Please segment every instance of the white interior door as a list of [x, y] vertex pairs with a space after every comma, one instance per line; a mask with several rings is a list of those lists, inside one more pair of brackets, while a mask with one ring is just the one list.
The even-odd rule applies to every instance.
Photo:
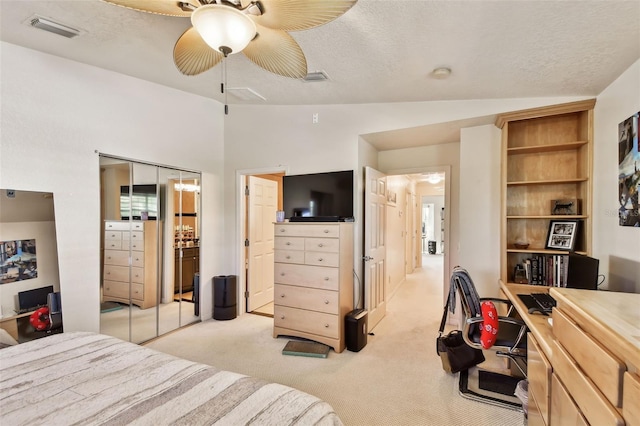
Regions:
[[364, 245], [363, 255], [364, 259], [365, 307], [368, 311], [368, 326], [371, 331], [385, 315], [386, 311], [387, 292], [386, 285], [386, 238], [385, 231], [387, 186], [386, 175], [370, 167], [365, 167], [365, 192]]
[[248, 200], [248, 238], [249, 242], [247, 255], [248, 263], [247, 286], [247, 311], [252, 311], [273, 301], [274, 273], [274, 223], [276, 215], [278, 190], [277, 182], [248, 175], [248, 185], [249, 189]]

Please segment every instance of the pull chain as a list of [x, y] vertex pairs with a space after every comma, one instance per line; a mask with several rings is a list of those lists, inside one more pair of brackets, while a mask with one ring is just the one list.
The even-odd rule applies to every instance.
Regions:
[[227, 85], [227, 80], [226, 57], [224, 57], [222, 63], [222, 74], [221, 93], [224, 94], [224, 103], [225, 103], [224, 107], [225, 115], [228, 115], [229, 110], [228, 103], [228, 97], [226, 85]]

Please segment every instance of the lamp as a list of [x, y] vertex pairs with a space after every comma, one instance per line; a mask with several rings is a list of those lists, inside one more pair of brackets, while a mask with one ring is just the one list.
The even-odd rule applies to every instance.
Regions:
[[440, 183], [443, 179], [441, 175], [438, 173], [427, 173], [429, 174], [425, 174], [425, 180], [430, 183], [432, 184], [436, 184]]
[[256, 32], [256, 27], [253, 21], [241, 11], [231, 6], [219, 4], [209, 4], [198, 7], [191, 15], [192, 24], [202, 38], [209, 46], [226, 56], [242, 51], [255, 36]]

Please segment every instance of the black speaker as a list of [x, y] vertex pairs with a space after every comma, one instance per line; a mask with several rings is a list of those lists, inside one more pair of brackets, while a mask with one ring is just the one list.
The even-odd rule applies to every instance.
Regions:
[[345, 317], [345, 332], [346, 348], [350, 351], [357, 352], [366, 346], [367, 342], [368, 326], [368, 312], [363, 309], [357, 309], [348, 313]]

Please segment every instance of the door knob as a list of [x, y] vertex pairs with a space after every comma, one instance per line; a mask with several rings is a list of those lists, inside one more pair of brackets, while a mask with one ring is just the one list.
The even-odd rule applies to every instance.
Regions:
[[367, 256], [363, 256], [363, 260], [366, 261], [374, 260], [374, 258], [370, 256], [366, 255]]

